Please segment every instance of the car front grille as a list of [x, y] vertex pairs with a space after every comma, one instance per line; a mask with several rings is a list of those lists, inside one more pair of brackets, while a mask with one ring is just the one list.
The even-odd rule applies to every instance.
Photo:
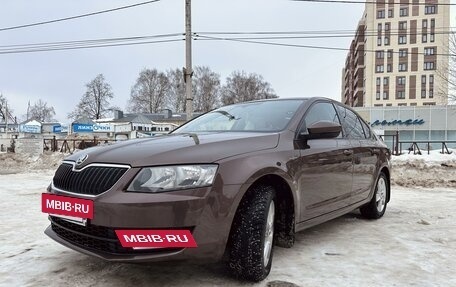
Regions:
[[121, 167], [101, 166], [93, 165], [79, 171], [73, 169], [73, 165], [65, 162], [60, 165], [55, 174], [53, 180], [54, 186], [59, 189], [64, 191], [81, 194], [90, 195], [98, 195], [110, 189], [122, 176], [128, 169], [127, 167]]
[[75, 224], [54, 216], [50, 216], [52, 229], [58, 236], [75, 245], [89, 250], [117, 255], [150, 254], [180, 250], [184, 248], [171, 248], [149, 249], [143, 249], [135, 250], [131, 248], [123, 248], [115, 233], [115, 229], [107, 227], [92, 225], [83, 226]]

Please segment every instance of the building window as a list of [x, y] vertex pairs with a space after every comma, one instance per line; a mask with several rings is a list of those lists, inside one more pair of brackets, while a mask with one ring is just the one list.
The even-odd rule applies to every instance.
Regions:
[[429, 48], [424, 48], [424, 55], [434, 55], [435, 53], [435, 48], [433, 47], [427, 47]]
[[408, 16], [408, 8], [406, 7], [402, 8], [400, 8], [399, 16], [401, 17]]
[[390, 24], [389, 23], [385, 23], [385, 31], [389, 31], [390, 29]]
[[376, 65], [376, 72], [379, 73], [383, 73], [384, 71], [384, 65]]
[[380, 91], [376, 91], [376, 100], [380, 100]]
[[376, 58], [379, 59], [383, 59], [384, 57], [384, 51], [383, 50], [381, 51], [376, 51]]
[[377, 10], [377, 19], [381, 19], [385, 18], [385, 10]]
[[427, 34], [423, 34], [422, 37], [422, 43], [426, 43], [427, 41]]
[[431, 28], [435, 28], [435, 19], [431, 19], [430, 22], [430, 24]]
[[405, 35], [400, 35], [398, 38], [398, 43], [401, 44], [406, 44], [407, 42], [407, 36]]
[[379, 37], [377, 39], [377, 46], [381, 46], [382, 44], [382, 39], [383, 38]]
[[399, 24], [399, 30], [406, 30], [407, 28], [407, 21], [400, 21]]
[[432, 84], [434, 83], [434, 76], [433, 75], [429, 75], [429, 83]]
[[399, 103], [398, 106], [407, 106], [407, 103]]
[[392, 72], [392, 65], [391, 64], [387, 64], [387, 72]]
[[401, 85], [401, 86], [405, 85], [406, 78], [403, 76], [399, 77], [397, 77], [397, 85]]
[[393, 51], [392, 50], [388, 50], [387, 53], [387, 58], [392, 58]]
[[400, 49], [399, 52], [399, 56], [400, 58], [405, 57], [407, 57], [408, 51], [407, 49]]
[[427, 20], [427, 19], [423, 20], [422, 21], [422, 28], [427, 28], [428, 21]]
[[389, 96], [388, 95], [388, 91], [384, 91], [383, 94], [383, 100], [388, 100]]
[[396, 96], [397, 99], [405, 99], [405, 91], [397, 91]]
[[435, 68], [435, 63], [433, 62], [424, 62], [424, 70], [434, 70]]
[[426, 84], [426, 75], [422, 75], [421, 79], [421, 83], [424, 84]]
[[427, 90], [423, 89], [421, 91], [421, 98], [426, 98], [426, 91]]
[[434, 42], [435, 39], [434, 34], [435, 33], [431, 33], [430, 36], [430, 42]]
[[388, 9], [388, 18], [390, 18], [394, 17], [394, 14], [393, 9]]
[[433, 89], [429, 89], [429, 98], [433, 98]]
[[381, 80], [380, 76], [379, 78], [378, 76], [376, 79], [376, 85], [379, 86], [380, 86]]
[[384, 77], [383, 80], [383, 84], [384, 86], [388, 86], [389, 84], [389, 77]]
[[426, 5], [425, 8], [425, 14], [436, 14], [436, 5]]
[[398, 71], [402, 72], [403, 71], [407, 71], [407, 63], [399, 63], [398, 70]]
[[389, 45], [390, 44], [389, 37], [386, 37], [385, 35], [384, 41], [385, 45]]
[[382, 23], [379, 23], [378, 26], [378, 31], [381, 32], [382, 30]]

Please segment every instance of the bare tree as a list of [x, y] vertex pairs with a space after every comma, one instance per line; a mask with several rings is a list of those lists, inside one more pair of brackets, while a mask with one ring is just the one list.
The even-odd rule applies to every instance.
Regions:
[[448, 58], [441, 56], [445, 60], [437, 64], [439, 65], [436, 73], [442, 83], [439, 85], [440, 89], [438, 92], [438, 96], [444, 100], [448, 95], [448, 101], [451, 103], [456, 103], [456, 32], [450, 32], [448, 42], [441, 46], [443, 48], [448, 51], [443, 51], [442, 54], [448, 54]]
[[131, 112], [144, 113], [154, 113], [158, 112], [166, 107], [168, 93], [170, 89], [170, 82], [165, 74], [154, 69], [145, 69], [141, 71], [137, 80], [131, 91], [129, 109]]
[[262, 76], [257, 74], [253, 73], [248, 74], [243, 71], [234, 71], [227, 79], [225, 84], [222, 89], [221, 101], [224, 105], [260, 99], [278, 98], [274, 91], [271, 87], [269, 83], [264, 80]]
[[220, 92], [221, 88], [220, 83], [220, 75], [210, 70], [210, 68], [205, 66], [199, 66], [194, 69], [193, 87], [194, 91], [194, 99], [193, 101], [194, 111], [201, 112], [206, 112], [211, 110], [215, 108], [219, 105], [220, 101]]
[[112, 89], [110, 85], [105, 81], [103, 74], [99, 74], [90, 82], [86, 85], [87, 89], [74, 111], [69, 114], [68, 117], [74, 119], [84, 116], [86, 116], [92, 119], [99, 119], [105, 116], [109, 109], [109, 102], [113, 97]]
[[30, 108], [29, 113], [31, 118], [35, 119], [41, 122], [51, 122], [56, 113], [55, 112], [54, 108], [52, 106], [48, 106], [47, 103], [39, 99], [38, 102], [34, 103]]
[[16, 123], [17, 122], [15, 117], [13, 117], [13, 111], [8, 104], [7, 98], [0, 94], [0, 122], [6, 122], [8, 117], [8, 122], [12, 122]]
[[168, 101], [168, 106], [172, 111], [183, 113], [186, 109], [185, 92], [185, 88], [184, 77], [182, 71], [178, 69], [168, 70], [166, 74], [170, 84], [167, 97]]

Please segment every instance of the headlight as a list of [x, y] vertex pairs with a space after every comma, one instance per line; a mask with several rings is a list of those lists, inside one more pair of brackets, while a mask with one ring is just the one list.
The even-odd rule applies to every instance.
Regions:
[[127, 191], [148, 192], [160, 192], [172, 190], [209, 186], [213, 183], [218, 165], [186, 165], [184, 166], [173, 166], [157, 167], [143, 168], [138, 174], [127, 189]]

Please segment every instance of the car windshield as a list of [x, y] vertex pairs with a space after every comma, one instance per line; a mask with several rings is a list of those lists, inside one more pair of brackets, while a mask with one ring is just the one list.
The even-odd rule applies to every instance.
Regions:
[[228, 131], [236, 132], [241, 131], [256, 131], [267, 132], [283, 130], [287, 125], [300, 105], [306, 100], [302, 99], [294, 99], [292, 100], [266, 101], [252, 102], [227, 106], [212, 111], [197, 118], [177, 129], [172, 133], [205, 132]]

